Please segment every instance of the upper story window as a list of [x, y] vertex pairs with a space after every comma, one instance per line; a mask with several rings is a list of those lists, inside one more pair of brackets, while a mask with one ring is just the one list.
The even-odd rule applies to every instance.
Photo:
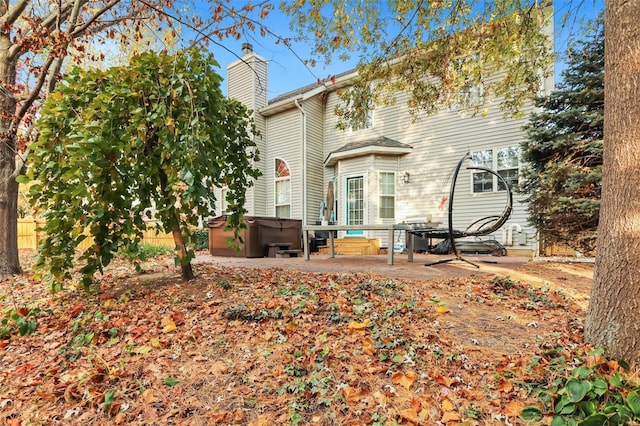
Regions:
[[276, 217], [287, 218], [291, 218], [291, 183], [290, 170], [286, 161], [281, 159], [275, 159], [275, 211]]
[[395, 218], [395, 173], [391, 172], [379, 172], [379, 218], [390, 219]]
[[364, 121], [365, 122], [358, 125], [355, 125], [350, 129], [354, 132], [367, 129], [372, 128], [374, 124], [373, 115], [373, 111], [372, 109], [368, 109], [365, 114]]
[[[515, 146], [503, 148], [486, 150], [474, 152], [472, 155], [474, 165], [490, 168], [494, 170], [513, 188], [518, 185], [519, 169], [519, 148]], [[474, 171], [472, 174], [472, 185], [474, 193], [501, 191], [506, 191], [506, 186], [489, 172]]]

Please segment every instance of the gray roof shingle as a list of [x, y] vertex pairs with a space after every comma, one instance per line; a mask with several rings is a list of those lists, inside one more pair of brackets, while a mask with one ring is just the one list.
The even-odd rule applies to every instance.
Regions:
[[407, 148], [411, 149], [412, 147], [408, 145], [389, 138], [385, 136], [381, 136], [376, 138], [355, 142], [350, 142], [335, 150], [332, 153], [344, 152], [360, 148], [374, 146], [384, 147], [399, 148]]

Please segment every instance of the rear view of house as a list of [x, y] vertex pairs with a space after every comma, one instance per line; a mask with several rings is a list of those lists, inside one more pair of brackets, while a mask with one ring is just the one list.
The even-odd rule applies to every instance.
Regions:
[[[472, 117], [455, 108], [444, 109], [435, 114], [411, 119], [405, 97], [399, 93], [397, 103], [390, 106], [378, 106], [369, 112], [365, 126], [343, 130], [337, 128], [338, 119], [333, 112], [339, 101], [336, 91], [349, 85], [356, 73], [347, 72], [323, 84], [313, 84], [267, 100], [268, 62], [252, 50], [251, 45], [244, 45], [243, 58], [227, 66], [228, 96], [243, 102], [254, 111], [254, 118], [262, 136], [256, 141], [261, 154], [259, 167], [263, 175], [248, 193], [248, 215], [301, 219], [303, 226], [317, 224], [322, 220], [323, 208], [329, 209], [331, 222], [343, 225], [401, 223], [407, 221], [447, 222], [447, 203], [453, 169], [464, 154], [469, 152], [475, 164], [496, 170], [510, 185], [517, 185], [521, 165], [518, 147], [524, 137], [522, 129], [531, 106], [526, 107], [523, 119], [505, 118], [498, 108], [490, 109], [485, 116]], [[500, 213], [504, 207], [505, 187], [495, 176], [485, 172], [462, 169], [456, 187], [454, 227], [462, 229], [480, 217]], [[536, 230], [527, 224], [526, 206], [516, 195], [511, 218], [492, 237], [505, 246], [510, 254], [533, 255], [537, 247]], [[404, 233], [400, 233], [390, 242], [388, 233], [377, 231], [341, 231], [337, 238], [362, 237], [379, 240], [380, 248], [403, 244]], [[326, 206], [329, 181], [334, 188], [332, 206]], [[547, 81], [541, 91], [552, 89], [552, 81]], [[224, 214], [224, 204], [215, 213]]]

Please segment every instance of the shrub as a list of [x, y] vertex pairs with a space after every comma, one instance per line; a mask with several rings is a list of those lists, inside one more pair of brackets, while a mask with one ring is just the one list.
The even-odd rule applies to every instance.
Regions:
[[[615, 425], [625, 425], [640, 420], [640, 383], [631, 380], [628, 363], [620, 360], [607, 360], [602, 349], [587, 351], [587, 356], [575, 359], [576, 365], [568, 376], [556, 376], [557, 372], [566, 371], [566, 361], [562, 355], [544, 362], [546, 372], [549, 376], [547, 382], [535, 384], [533, 388], [544, 407], [532, 406], [525, 407], [520, 414], [523, 419], [534, 422], [541, 421], [545, 415], [552, 416], [551, 426], [572, 425], [592, 426]], [[542, 367], [539, 357], [532, 367]]]
[[145, 244], [138, 245], [131, 245], [124, 249], [119, 250], [118, 254], [126, 259], [133, 264], [138, 272], [143, 271], [140, 263], [159, 256], [164, 255], [173, 254], [173, 249], [168, 247]]
[[192, 237], [193, 245], [195, 250], [208, 250], [209, 246], [209, 241], [208, 230], [204, 229], [198, 229], [193, 232]]

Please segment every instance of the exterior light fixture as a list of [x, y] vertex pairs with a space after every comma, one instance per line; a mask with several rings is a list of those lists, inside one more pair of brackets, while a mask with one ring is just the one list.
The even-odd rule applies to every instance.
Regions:
[[408, 183], [410, 182], [410, 174], [407, 172], [406, 171], [403, 175], [402, 179], [403, 183], [407, 184]]

